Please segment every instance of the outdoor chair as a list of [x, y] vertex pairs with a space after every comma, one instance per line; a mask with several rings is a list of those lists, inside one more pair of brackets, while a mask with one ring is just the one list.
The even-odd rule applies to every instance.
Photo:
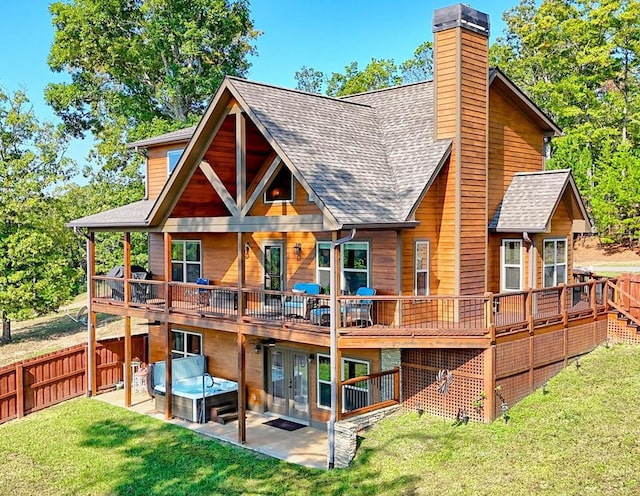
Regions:
[[317, 303], [317, 299], [312, 296], [322, 294], [322, 288], [319, 283], [313, 283], [298, 282], [294, 284], [292, 291], [295, 295], [287, 295], [283, 296], [282, 305], [283, 309], [282, 312], [284, 316], [297, 317], [309, 319], [309, 312]]
[[[351, 300], [344, 302], [341, 306], [340, 310], [342, 326], [364, 326], [373, 325], [372, 311], [373, 305], [373, 300], [369, 299], [360, 299], [356, 300]], [[313, 324], [328, 326], [330, 322], [330, 307], [323, 305], [311, 310], [310, 315], [310, 319]], [[355, 296], [373, 296], [377, 293], [375, 288], [361, 287], [356, 290]]]

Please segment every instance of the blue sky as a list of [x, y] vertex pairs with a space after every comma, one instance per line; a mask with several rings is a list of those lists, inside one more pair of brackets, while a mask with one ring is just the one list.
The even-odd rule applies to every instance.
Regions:
[[[251, 10], [255, 28], [263, 32], [256, 42], [258, 55], [251, 58], [250, 79], [287, 87], [295, 87], [294, 73], [303, 65], [310, 66], [329, 74], [343, 71], [345, 66], [356, 60], [362, 68], [373, 58], [392, 58], [398, 63], [410, 58], [419, 44], [432, 39], [431, 22], [434, 9], [450, 5], [455, 1], [397, 0], [251, 0]], [[0, 33], [0, 86], [11, 92], [20, 89], [25, 90], [33, 105], [37, 116], [44, 120], [55, 120], [53, 113], [44, 103], [43, 92], [48, 82], [65, 81], [65, 75], [52, 73], [47, 66], [47, 58], [53, 37], [53, 30], [48, 9], [51, 0], [2, 1], [3, 27]], [[467, 1], [472, 7], [489, 14], [491, 23], [491, 43], [501, 34], [504, 26], [501, 19], [502, 13], [517, 4], [519, 0]], [[82, 164], [91, 143], [87, 141], [72, 143], [69, 154]]]

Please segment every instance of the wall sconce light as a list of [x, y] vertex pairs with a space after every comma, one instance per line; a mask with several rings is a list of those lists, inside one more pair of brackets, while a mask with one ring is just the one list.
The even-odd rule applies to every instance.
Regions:
[[246, 242], [244, 246], [244, 252], [245, 258], [249, 258], [250, 252], [250, 246], [249, 242]]
[[302, 250], [301, 243], [296, 243], [294, 246], [294, 253], [298, 261], [299, 259], [300, 261]]
[[262, 344], [259, 342], [255, 344], [254, 351], [257, 355], [258, 354], [262, 351]]
[[315, 361], [315, 355], [316, 354], [312, 353], [308, 355], [308, 362], [311, 363], [314, 359]]

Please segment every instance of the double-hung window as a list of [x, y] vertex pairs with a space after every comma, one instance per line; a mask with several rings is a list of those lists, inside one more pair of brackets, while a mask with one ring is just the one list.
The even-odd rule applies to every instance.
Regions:
[[172, 330], [172, 358], [182, 358], [190, 356], [202, 355], [202, 334], [179, 330]]
[[[358, 288], [363, 287], [370, 287], [370, 251], [369, 242], [353, 242], [345, 243], [341, 248], [342, 270], [342, 289], [348, 294], [355, 294]], [[318, 242], [316, 246], [316, 281], [324, 288], [330, 286], [330, 258], [331, 242]]]
[[567, 282], [567, 243], [566, 239], [548, 239], [544, 241], [543, 254], [544, 270], [543, 268], [544, 278], [544, 287], [552, 287]]
[[415, 246], [415, 295], [429, 295], [429, 241], [416, 241]]
[[174, 240], [172, 243], [172, 281], [195, 283], [197, 279], [201, 277], [202, 271], [202, 257], [201, 242], [198, 240]]
[[331, 367], [330, 356], [319, 354], [317, 356], [317, 404], [319, 408], [328, 409], [331, 407]]
[[522, 253], [522, 240], [514, 239], [503, 239], [501, 247], [501, 291], [522, 291], [523, 270]]

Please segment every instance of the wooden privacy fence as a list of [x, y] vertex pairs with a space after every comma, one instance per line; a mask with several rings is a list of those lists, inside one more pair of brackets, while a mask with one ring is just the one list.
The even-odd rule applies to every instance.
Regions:
[[[0, 423], [8, 421], [48, 407], [66, 400], [85, 394], [87, 389], [86, 365], [87, 361], [87, 344], [81, 344], [26, 360], [0, 368]], [[112, 388], [116, 382], [123, 381], [124, 346], [124, 338], [112, 338], [98, 341], [96, 348], [96, 380], [98, 390]], [[147, 334], [131, 336], [132, 356], [147, 362]]]

